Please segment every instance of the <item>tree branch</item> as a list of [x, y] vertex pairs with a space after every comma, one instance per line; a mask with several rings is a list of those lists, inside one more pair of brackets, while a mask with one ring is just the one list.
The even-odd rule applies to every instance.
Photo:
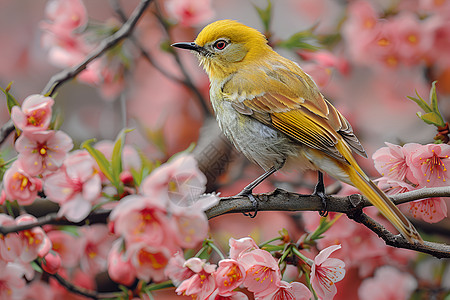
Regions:
[[118, 31], [103, 40], [97, 48], [96, 48], [79, 64], [70, 68], [65, 69], [52, 77], [42, 92], [43, 95], [53, 95], [56, 90], [60, 85], [76, 76], [86, 68], [88, 64], [105, 53], [107, 51], [129, 36], [140, 18], [152, 0], [142, 0], [135, 9], [128, 20], [126, 21]]
[[[391, 233], [382, 226], [362, 212], [362, 208], [372, 205], [365, 197], [357, 194], [344, 197], [328, 196], [327, 210], [331, 212], [338, 212], [346, 214], [348, 217], [364, 225], [374, 232], [386, 242], [386, 244], [395, 247], [409, 249], [429, 254], [439, 258], [450, 258], [450, 246], [448, 245], [429, 242], [411, 244], [400, 235], [395, 235]], [[291, 193], [280, 189], [277, 189], [270, 193], [255, 195], [259, 203], [258, 211], [322, 211], [322, 202], [318, 196], [310, 195], [303, 195], [295, 193]], [[221, 198], [220, 203], [206, 211], [206, 216], [210, 219], [224, 214], [250, 212], [254, 211], [254, 207], [247, 197], [235, 196], [237, 197], [227, 197]], [[450, 197], [450, 186], [446, 187], [426, 188], [392, 196], [391, 198], [395, 204], [405, 203], [411, 201], [433, 197]]]
[[0, 145], [4, 144], [3, 143], [13, 131], [14, 131], [15, 127], [11, 119], [10, 119], [1, 127], [0, 132]]

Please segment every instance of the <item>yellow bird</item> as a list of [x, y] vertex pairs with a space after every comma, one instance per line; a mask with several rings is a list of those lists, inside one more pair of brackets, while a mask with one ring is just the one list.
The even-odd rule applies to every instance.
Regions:
[[258, 31], [233, 20], [221, 20], [210, 24], [201, 31], [194, 42], [186, 43], [176, 43], [171, 46], [194, 51], [210, 79], [210, 98], [219, 126], [227, 138], [250, 160], [261, 166], [266, 172], [243, 190], [240, 195], [247, 195], [253, 201], [252, 191], [255, 186], [286, 164], [295, 164], [296, 168], [319, 170], [319, 181], [316, 192], [323, 197], [323, 183], [320, 171], [324, 171], [334, 177], [359, 189], [370, 201], [399, 231], [410, 242], [422, 242], [422, 238], [410, 222], [393, 203], [368, 177], [359, 166], [352, 155], [353, 151], [367, 158], [365, 151], [354, 134], [351, 126], [342, 114], [321, 94], [313, 80], [295, 63], [279, 55], [268, 45], [266, 37]]

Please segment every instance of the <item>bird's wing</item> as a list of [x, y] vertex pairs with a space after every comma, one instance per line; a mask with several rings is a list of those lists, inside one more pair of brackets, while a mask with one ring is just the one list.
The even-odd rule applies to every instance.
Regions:
[[350, 124], [334, 106], [323, 97], [310, 77], [305, 73], [294, 63], [286, 59], [273, 64], [270, 69], [262, 65], [255, 68], [240, 71], [235, 74], [223, 85], [222, 90], [225, 99], [232, 102], [235, 109], [242, 114], [250, 115], [265, 124], [277, 129], [303, 144], [322, 151], [342, 161], [347, 161], [336, 147], [337, 142], [343, 139], [349, 148], [366, 157], [365, 151], [354, 134]]

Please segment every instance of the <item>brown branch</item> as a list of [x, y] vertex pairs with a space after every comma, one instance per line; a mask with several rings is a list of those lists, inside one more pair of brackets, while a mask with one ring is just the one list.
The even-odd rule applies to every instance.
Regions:
[[[389, 245], [399, 248], [404, 248], [430, 254], [439, 258], [450, 258], [450, 245], [427, 242], [423, 244], [410, 244], [401, 235], [394, 235], [363, 213], [362, 208], [371, 206], [370, 202], [361, 195], [355, 194], [350, 196], [342, 197], [328, 196], [327, 210], [331, 212], [337, 212], [344, 213], [350, 218], [366, 226], [380, 236]], [[258, 211], [322, 211], [322, 202], [318, 196], [310, 195], [303, 195], [295, 193], [291, 193], [280, 189], [277, 189], [270, 193], [260, 194], [254, 195], [259, 203]], [[77, 223], [71, 222], [64, 218], [59, 218], [56, 213], [51, 213], [45, 216], [41, 217], [35, 222], [22, 225], [10, 226], [0, 226], [0, 234], [6, 234], [48, 224], [51, 225], [70, 225], [81, 226], [86, 224], [101, 223], [106, 223], [111, 210], [99, 209], [94, 211], [83, 221]], [[235, 196], [237, 197], [223, 197], [217, 205], [206, 211], [207, 219], [230, 213], [236, 213], [251, 212], [255, 209], [247, 197]], [[433, 197], [450, 197], [450, 187], [446, 187], [426, 188], [419, 190], [396, 195], [390, 198], [397, 204]]]
[[84, 60], [84, 61], [77, 65], [66, 69], [54, 75], [41, 93], [45, 95], [47, 94], [51, 96], [61, 84], [75, 77], [86, 68], [88, 64], [105, 53], [105, 52], [113, 47], [126, 38], [130, 36], [136, 24], [152, 0], [142, 0], [132, 13], [130, 17], [122, 26], [118, 31], [104, 39]]
[[13, 131], [14, 131], [15, 127], [11, 119], [10, 119], [1, 127], [0, 132], [0, 144], [1, 146], [4, 142]]
[[[371, 206], [370, 202], [361, 195], [356, 194], [345, 197], [328, 196], [327, 210], [331, 212], [338, 212], [346, 214], [348, 217], [364, 225], [377, 234], [389, 245], [394, 247], [410, 249], [432, 255], [439, 258], [450, 258], [450, 245], [427, 242], [423, 244], [410, 244], [400, 235], [394, 235], [362, 212], [362, 208]], [[255, 195], [258, 201], [258, 211], [322, 211], [322, 202], [318, 196], [297, 194], [288, 192], [277, 188], [274, 192]], [[254, 208], [248, 197], [235, 196], [237, 197], [227, 197], [221, 198], [220, 203], [206, 211], [208, 219], [230, 213], [254, 212]], [[391, 197], [395, 204], [433, 197], [450, 197], [450, 187], [446, 187], [426, 188], [419, 190], [396, 195]]]

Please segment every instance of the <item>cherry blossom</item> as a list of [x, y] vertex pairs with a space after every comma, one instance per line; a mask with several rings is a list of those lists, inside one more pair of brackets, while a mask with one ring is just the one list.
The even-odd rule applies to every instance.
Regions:
[[24, 291], [23, 287], [24, 288], [26, 283], [23, 277], [24, 271], [22, 267], [16, 264], [12, 263], [8, 263], [0, 260], [0, 299], [22, 299]]
[[195, 26], [206, 22], [213, 17], [214, 13], [211, 7], [211, 0], [200, 0], [196, 1], [184, 0], [170, 0], [165, 2], [166, 7], [170, 16], [179, 22], [184, 26]]
[[214, 292], [216, 285], [214, 278], [212, 275], [216, 268], [216, 266], [212, 265], [205, 261], [198, 258], [190, 258], [185, 262], [184, 267], [188, 268], [195, 273], [189, 278], [183, 281], [178, 287], [175, 292], [179, 295], [183, 295], [192, 296], [199, 300], [207, 299]]
[[61, 266], [61, 258], [57, 252], [50, 252], [44, 256], [43, 259], [42, 265], [43, 270], [47, 272], [47, 273], [54, 274], [58, 272]]
[[15, 161], [9, 169], [5, 173], [3, 179], [3, 185], [5, 194], [5, 198], [11, 201], [17, 200], [18, 204], [23, 205], [31, 205], [38, 196], [38, 192], [42, 190], [42, 180], [34, 177], [27, 173], [22, 166], [22, 163], [19, 161]]
[[448, 186], [447, 180], [450, 178], [450, 174], [447, 165], [450, 165], [450, 145], [446, 144], [428, 144], [417, 149], [409, 156], [409, 163], [412, 167], [412, 172], [421, 187]]
[[244, 266], [246, 274], [244, 282], [244, 286], [250, 291], [261, 297], [273, 292], [277, 289], [281, 279], [281, 275], [277, 260], [268, 252], [261, 249], [257, 249], [246, 253], [241, 256], [238, 261]]
[[63, 216], [72, 221], [78, 222], [84, 219], [89, 213], [95, 201], [100, 197], [101, 187], [101, 179], [95, 168], [96, 164], [92, 157], [84, 150], [78, 150], [69, 154], [65, 160], [63, 167], [56, 172], [46, 177], [44, 183], [44, 189], [47, 196], [50, 200], [60, 204], [60, 208], [58, 215]]
[[421, 144], [412, 143], [406, 144], [402, 147], [397, 145], [386, 142], [387, 147], [383, 147], [379, 149], [373, 154], [372, 158], [374, 162], [376, 168], [381, 175], [392, 179], [404, 181], [406, 179], [412, 183], [418, 184], [417, 179], [413, 176], [411, 168], [407, 161], [407, 157], [413, 152], [421, 147]]
[[422, 200], [419, 200], [408, 203], [411, 214], [416, 218], [420, 218], [429, 223], [434, 223], [438, 222], [447, 217], [447, 206], [446, 202], [444, 198], [438, 197], [433, 197], [435, 198], [430, 198]]
[[405, 272], [402, 272], [395, 268], [390, 266], [384, 266], [376, 270], [374, 277], [365, 279], [360, 286], [358, 290], [358, 295], [360, 300], [403, 299], [410, 299], [412, 293], [417, 287], [417, 281], [409, 274]]
[[170, 259], [167, 266], [165, 270], [165, 274], [169, 277], [173, 284], [177, 287], [185, 280], [188, 279], [195, 274], [195, 272], [189, 268], [184, 265], [186, 261], [183, 256], [180, 252], [176, 252]]
[[219, 262], [217, 270], [213, 273], [216, 283], [219, 296], [230, 296], [233, 290], [240, 286], [244, 281], [245, 275], [246, 273], [243, 265], [237, 261], [232, 259], [224, 259]]
[[61, 131], [41, 131], [30, 134], [24, 134], [19, 137], [16, 142], [15, 147], [19, 154], [18, 159], [22, 162], [22, 166], [26, 169], [29, 174], [34, 175], [38, 175], [48, 171], [56, 171], [62, 164], [67, 154], [73, 147], [72, 139], [65, 133]]
[[51, 119], [52, 113], [51, 109], [55, 101], [52, 98], [37, 94], [29, 96], [24, 100], [21, 108], [18, 106], [14, 106], [11, 111], [11, 118], [17, 128], [25, 132], [31, 132], [42, 131], [48, 129]]
[[235, 260], [239, 259], [242, 255], [246, 253], [259, 248], [257, 244], [255, 242], [251, 237], [245, 237], [237, 240], [233, 238], [229, 238], [230, 254], [230, 258]]
[[[23, 242], [23, 247], [22, 252], [20, 258], [23, 262], [28, 263], [35, 259], [39, 256], [39, 257], [43, 257], [48, 254], [52, 246], [51, 241], [41, 227], [34, 227], [30, 229], [23, 230], [18, 233]], [[35, 217], [27, 214], [23, 214], [15, 219], [17, 225], [21, 225], [29, 223], [34, 223], [38, 220]]]
[[81, 246], [77, 238], [73, 235], [65, 231], [59, 230], [51, 230], [46, 234], [52, 243], [52, 251], [58, 253], [61, 258], [61, 263], [64, 268], [72, 268], [78, 265], [81, 254]]
[[130, 285], [135, 281], [136, 275], [136, 271], [131, 262], [128, 255], [121, 250], [123, 242], [120, 238], [113, 243], [113, 244], [108, 254], [107, 261], [108, 274], [112, 280], [118, 283], [125, 285]]
[[259, 300], [270, 300], [274, 299], [285, 300], [308, 300], [312, 298], [312, 294], [310, 290], [302, 283], [296, 282], [289, 283], [285, 281], [280, 281], [279, 285], [277, 290], [267, 295], [263, 296], [258, 296], [254, 299]]
[[335, 283], [342, 280], [345, 275], [345, 264], [342, 260], [334, 258], [329, 258], [330, 254], [342, 247], [339, 245], [334, 245], [326, 248], [319, 252], [319, 254], [315, 257], [313, 265], [311, 267], [311, 272], [310, 276], [311, 284], [318, 297], [321, 299], [333, 299], [337, 292], [337, 287], [336, 289]]
[[144, 242], [149, 245], [156, 247], [164, 245], [172, 245], [174, 234], [171, 229], [173, 228], [172, 220], [166, 215], [166, 211], [163, 204], [159, 199], [155, 198], [146, 197], [138, 195], [130, 195], [123, 198], [117, 206], [113, 210], [110, 216], [110, 220], [113, 224], [115, 233], [124, 237], [127, 243]]
[[92, 224], [94, 225], [81, 227], [79, 231], [80, 236], [79, 241], [81, 249], [80, 266], [83, 271], [87, 273], [96, 274], [106, 269], [107, 265], [107, 257], [115, 237], [111, 234], [106, 226], [102, 224]]

